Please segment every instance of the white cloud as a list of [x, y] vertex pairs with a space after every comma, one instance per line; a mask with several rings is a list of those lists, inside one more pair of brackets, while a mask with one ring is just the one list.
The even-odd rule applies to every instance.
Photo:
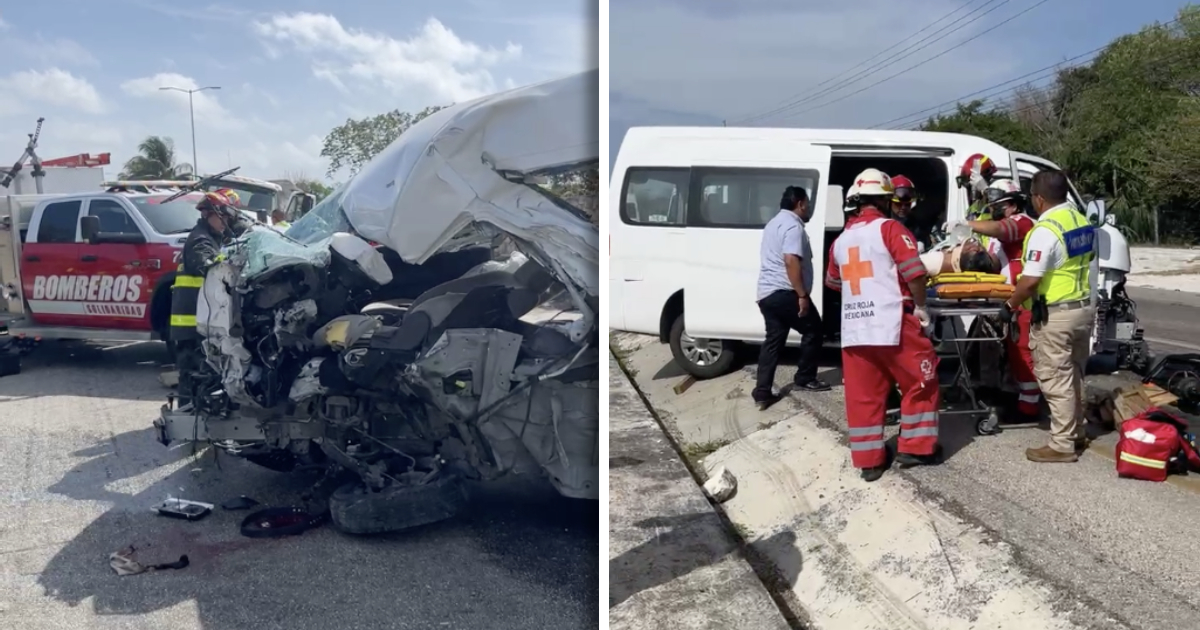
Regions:
[[383, 86], [398, 94], [422, 89], [434, 102], [459, 102], [496, 91], [499, 85], [489, 69], [502, 63], [519, 59], [522, 53], [522, 47], [511, 42], [502, 49], [481, 46], [462, 39], [436, 19], [430, 18], [417, 34], [407, 39], [398, 39], [357, 29], [346, 29], [334, 15], [302, 13], [276, 15], [256, 25], [256, 31], [266, 40], [268, 55], [275, 49], [270, 44], [289, 44], [312, 59], [314, 76], [328, 81], [340, 90], [348, 90], [350, 85]]
[[107, 108], [93, 85], [86, 80], [58, 68], [51, 68], [44, 71], [30, 70], [20, 71], [0, 79], [0, 92], [4, 93], [2, 98], [9, 103], [0, 102], [0, 108], [10, 113], [17, 111], [25, 111], [24, 103], [43, 103], [92, 114], [104, 113]]
[[99, 61], [92, 53], [76, 41], [65, 38], [47, 38], [39, 33], [32, 38], [7, 37], [0, 44], [7, 55], [15, 54], [43, 65], [56, 66], [79, 66], [94, 67], [99, 66]]
[[[126, 81], [120, 85], [122, 90], [129, 95], [142, 98], [155, 98], [170, 103], [179, 111], [187, 114], [189, 107], [189, 94], [179, 90], [195, 90], [203, 87], [192, 78], [172, 71]], [[231, 114], [221, 103], [214, 90], [204, 90], [191, 94], [191, 104], [197, 121], [220, 129], [236, 129], [243, 127], [243, 122]]]

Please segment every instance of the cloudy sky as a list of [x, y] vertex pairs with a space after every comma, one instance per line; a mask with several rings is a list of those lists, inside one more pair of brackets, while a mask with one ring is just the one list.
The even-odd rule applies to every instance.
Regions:
[[[826, 3], [779, 0], [610, 0], [610, 153], [613, 157], [627, 127], [640, 124], [729, 125], [781, 108], [780, 112], [752, 121], [755, 125], [801, 127], [866, 127], [939, 104], [1079, 55], [1151, 22], [1173, 20], [1182, 0], [1141, 0], [1137, 2], [1050, 0], [1003, 26], [997, 25], [1042, 0], [856, 0]], [[959, 7], [965, 7], [918, 36], [865, 65], [846, 72]], [[916, 69], [880, 82], [992, 27], [997, 29]], [[940, 41], [921, 41], [944, 27]]]
[[268, 178], [296, 175], [324, 178], [327, 164], [319, 155], [324, 135], [349, 117], [370, 116], [394, 109], [414, 111], [429, 105], [441, 105], [596, 67], [597, 0], [524, 0], [510, 5], [484, 0], [409, 0], [398, 2], [354, 0], [247, 0], [217, 4], [163, 0], [42, 0], [38, 2], [6, 2], [0, 10], [0, 53], [5, 62], [0, 78], [0, 163], [8, 164], [19, 156], [38, 116], [46, 117], [38, 153], [44, 159], [86, 153], [112, 152], [113, 164], [106, 173], [113, 177], [148, 134], [173, 137], [181, 162], [192, 158], [187, 95], [157, 88], [221, 86], [194, 96], [199, 169], [204, 173], [241, 165], [240, 174]]

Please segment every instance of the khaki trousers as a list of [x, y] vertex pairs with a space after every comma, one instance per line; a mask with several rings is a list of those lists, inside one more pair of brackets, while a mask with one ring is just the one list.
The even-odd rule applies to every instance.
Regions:
[[1049, 408], [1051, 423], [1049, 445], [1053, 450], [1064, 453], [1075, 453], [1074, 440], [1085, 437], [1083, 401], [1083, 372], [1090, 350], [1090, 332], [1093, 324], [1094, 310], [1090, 307], [1065, 310], [1051, 308], [1047, 322], [1041, 325], [1035, 324], [1031, 327], [1030, 344], [1033, 360], [1033, 371]]

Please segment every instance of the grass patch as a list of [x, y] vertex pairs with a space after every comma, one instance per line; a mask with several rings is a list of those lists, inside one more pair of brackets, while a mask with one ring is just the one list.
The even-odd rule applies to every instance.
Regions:
[[630, 364], [628, 360], [632, 353], [621, 345], [615, 331], [610, 331], [609, 340], [609, 350], [616, 359], [621, 368], [631, 379], [638, 375], [638, 370]]
[[684, 448], [684, 455], [693, 466], [698, 469], [702, 469], [700, 462], [706, 457], [721, 448], [729, 444], [730, 440], [714, 440], [704, 442], [687, 444]]

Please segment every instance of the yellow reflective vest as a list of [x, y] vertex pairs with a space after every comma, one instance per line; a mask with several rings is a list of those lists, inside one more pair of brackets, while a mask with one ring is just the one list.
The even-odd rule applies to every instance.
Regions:
[[[1038, 284], [1037, 293], [1045, 298], [1047, 304], [1067, 303], [1087, 299], [1090, 295], [1090, 265], [1094, 257], [1095, 227], [1072, 205], [1067, 204], [1049, 210], [1040, 217], [1036, 226], [1026, 236], [1023, 246], [1023, 260], [1029, 261], [1028, 245], [1031, 236], [1039, 229], [1048, 229], [1058, 238], [1066, 254], [1066, 260], [1061, 267], [1047, 271]], [[1033, 300], [1027, 300], [1024, 306], [1030, 308]]]

